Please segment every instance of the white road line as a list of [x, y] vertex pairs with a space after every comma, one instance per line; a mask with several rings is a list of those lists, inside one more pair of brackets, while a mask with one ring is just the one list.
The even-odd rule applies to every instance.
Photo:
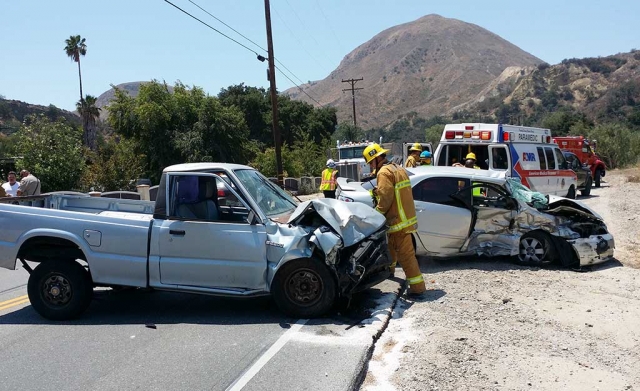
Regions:
[[273, 358], [292, 337], [300, 329], [308, 322], [308, 319], [300, 319], [277, 340], [257, 361], [232, 384], [225, 391], [241, 391], [255, 375]]

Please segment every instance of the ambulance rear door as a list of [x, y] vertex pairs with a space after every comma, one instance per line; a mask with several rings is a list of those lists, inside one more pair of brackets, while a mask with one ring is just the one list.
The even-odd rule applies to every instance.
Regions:
[[508, 176], [511, 171], [511, 159], [508, 146], [507, 144], [493, 144], [489, 146], [489, 162], [488, 166], [489, 170], [494, 171], [508, 171]]

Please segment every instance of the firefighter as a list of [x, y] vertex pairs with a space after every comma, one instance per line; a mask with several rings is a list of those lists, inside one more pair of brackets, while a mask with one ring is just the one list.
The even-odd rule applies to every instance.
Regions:
[[336, 168], [336, 162], [332, 159], [328, 159], [326, 163], [326, 169], [322, 173], [322, 177], [321, 182], [320, 189], [323, 193], [325, 198], [331, 198], [335, 199], [338, 171]]
[[422, 148], [421, 144], [416, 142], [412, 146], [409, 150], [410, 154], [405, 163], [405, 167], [415, 167], [420, 164], [419, 163], [419, 158], [421, 151], [422, 153]]
[[417, 220], [411, 186], [407, 173], [402, 167], [390, 162], [386, 159], [387, 150], [383, 149], [377, 144], [371, 144], [363, 152], [365, 160], [377, 174], [377, 185], [375, 193], [377, 200], [376, 210], [383, 214], [389, 227], [389, 248], [392, 259], [391, 271], [394, 272], [396, 264], [399, 262], [405, 273], [409, 286], [410, 296], [421, 298], [426, 290], [424, 280], [417, 261], [411, 235], [417, 230]]
[[420, 164], [422, 165], [431, 166], [432, 162], [432, 160], [431, 162], [432, 157], [431, 153], [428, 151], [423, 151], [420, 155]]
[[467, 168], [480, 169], [480, 167], [476, 165], [476, 161], [477, 161], [475, 153], [471, 152], [470, 152], [466, 155], [465, 160], [465, 165], [463, 165]]

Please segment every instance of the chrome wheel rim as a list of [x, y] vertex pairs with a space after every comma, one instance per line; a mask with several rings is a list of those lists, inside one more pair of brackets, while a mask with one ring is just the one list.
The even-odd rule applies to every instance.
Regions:
[[543, 242], [540, 241], [535, 238], [530, 237], [522, 239], [520, 243], [519, 259], [523, 262], [528, 262], [541, 263], [546, 257], [546, 250]]

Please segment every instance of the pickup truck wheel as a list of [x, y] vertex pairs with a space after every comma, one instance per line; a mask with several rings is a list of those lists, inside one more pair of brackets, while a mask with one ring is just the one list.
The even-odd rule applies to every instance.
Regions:
[[598, 188], [600, 187], [601, 180], [602, 174], [602, 170], [600, 169], [596, 169], [594, 175], [594, 179], [595, 187]]
[[583, 190], [581, 190], [581, 195], [584, 196], [589, 196], [591, 191], [592, 185], [592, 179], [590, 175], [587, 178], [585, 186]]
[[92, 297], [92, 282], [89, 274], [81, 265], [74, 261], [62, 261], [54, 260], [44, 262], [37, 266], [31, 274], [28, 283], [28, 294], [32, 307], [43, 317], [52, 320], [65, 320], [75, 318], [87, 309]]
[[272, 284], [272, 294], [278, 307], [287, 315], [302, 318], [311, 318], [321, 316], [331, 309], [336, 297], [336, 284], [327, 267], [318, 260], [310, 259], [297, 259], [284, 264], [276, 275]]
[[518, 259], [519, 263], [526, 265], [539, 266], [553, 262], [553, 246], [547, 234], [540, 232], [531, 232], [522, 236], [520, 240]]

